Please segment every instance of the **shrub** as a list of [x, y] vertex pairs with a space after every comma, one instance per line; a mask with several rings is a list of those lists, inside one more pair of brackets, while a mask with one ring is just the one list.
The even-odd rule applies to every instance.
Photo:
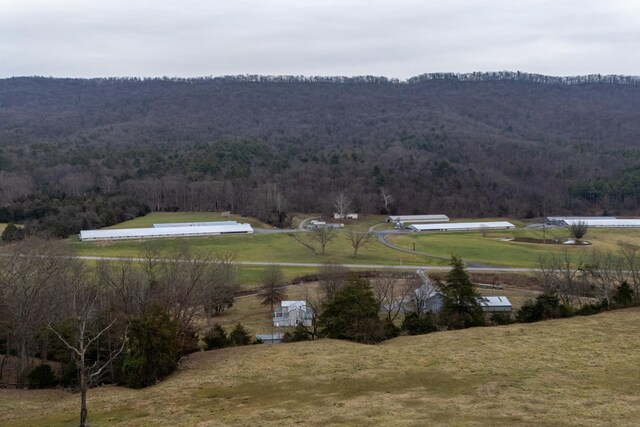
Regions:
[[229, 342], [234, 346], [242, 346], [251, 344], [251, 337], [244, 327], [239, 323], [234, 327], [234, 328], [229, 335]]
[[218, 349], [226, 347], [229, 345], [229, 339], [225, 330], [219, 324], [215, 324], [206, 334], [204, 338], [207, 350]]
[[283, 338], [283, 342], [296, 342], [310, 340], [311, 338], [310, 334], [302, 324], [298, 324], [295, 329], [291, 332], [286, 332]]
[[28, 387], [34, 389], [39, 389], [52, 388], [56, 386], [58, 382], [54, 373], [51, 367], [47, 364], [43, 364], [36, 367], [28, 374], [27, 379]]
[[496, 312], [491, 314], [490, 319], [491, 323], [495, 325], [506, 325], [510, 324], [514, 322], [514, 320], [512, 317], [511, 313], [507, 312]]
[[516, 320], [519, 322], [529, 323], [544, 320], [565, 317], [569, 317], [573, 315], [571, 308], [561, 304], [557, 295], [553, 292], [546, 292], [537, 296], [535, 301], [529, 300], [525, 302], [516, 314]]
[[436, 332], [438, 329], [434, 318], [431, 313], [421, 313], [411, 312], [406, 315], [400, 329], [410, 335], [418, 335]]
[[633, 305], [634, 296], [633, 291], [627, 282], [623, 281], [616, 289], [615, 295], [613, 297], [613, 301], [616, 306], [623, 307], [628, 307]]

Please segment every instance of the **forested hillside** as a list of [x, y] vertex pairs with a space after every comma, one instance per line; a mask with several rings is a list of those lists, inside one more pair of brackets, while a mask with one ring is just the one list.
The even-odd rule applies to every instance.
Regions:
[[387, 210], [402, 213], [430, 212], [469, 217], [503, 215], [523, 217], [562, 212], [634, 213], [640, 205], [640, 80], [633, 77], [594, 76], [566, 79], [516, 73], [462, 75], [432, 74], [401, 81], [370, 77], [348, 78], [263, 77], [257, 76], [187, 79], [93, 79], [15, 78], [0, 80], [0, 195], [8, 221], [21, 202], [11, 202], [26, 195], [69, 197], [121, 196], [147, 204], [153, 210], [231, 210], [265, 218], [293, 210], [330, 212], [335, 194], [345, 192], [358, 212], [381, 212], [384, 208], [381, 190], [393, 198]]

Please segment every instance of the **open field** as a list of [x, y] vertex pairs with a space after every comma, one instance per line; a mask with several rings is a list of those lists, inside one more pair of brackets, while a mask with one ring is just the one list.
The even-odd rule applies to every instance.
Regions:
[[[257, 425], [368, 425], [409, 426], [437, 425], [506, 426], [591, 426], [596, 425], [633, 426], [640, 417], [640, 309], [632, 309], [593, 316], [549, 321], [535, 324], [473, 329], [399, 338], [374, 346], [329, 340], [270, 346], [253, 346], [198, 353], [190, 356], [180, 371], [158, 385], [141, 391], [110, 386], [91, 390], [88, 398], [89, 420], [92, 426]], [[0, 389], [0, 424], [16, 426], [72, 426], [77, 420], [79, 396], [62, 391], [29, 391]]]
[[[253, 261], [279, 263], [318, 263], [335, 262], [347, 264], [405, 265], [427, 265], [440, 266], [447, 265], [447, 259], [454, 253], [469, 262], [496, 267], [537, 267], [540, 256], [549, 253], [559, 253], [565, 250], [576, 256], [594, 249], [605, 250], [615, 250], [619, 242], [640, 243], [640, 229], [590, 229], [584, 239], [593, 244], [580, 247], [569, 247], [558, 244], [544, 244], [508, 241], [512, 238], [543, 238], [543, 230], [521, 228], [514, 230], [491, 231], [486, 232], [412, 233], [397, 235], [388, 235], [387, 239], [390, 243], [410, 250], [414, 248], [422, 255], [399, 251], [386, 247], [375, 241], [360, 250], [357, 258], [353, 258], [353, 250], [347, 236], [347, 230], [364, 230], [379, 223], [378, 230], [392, 228], [381, 214], [345, 222], [345, 229], [337, 231], [337, 237], [327, 245], [326, 254], [321, 256], [319, 244], [313, 241], [310, 233], [296, 233], [294, 237], [283, 233], [163, 239], [149, 241], [79, 242], [76, 237], [69, 238], [69, 243], [79, 255], [98, 256], [139, 256], [145, 243], [167, 250], [182, 246], [201, 251], [235, 251], [239, 261]], [[158, 222], [201, 221], [223, 220], [219, 213], [154, 213], [113, 227], [146, 227]], [[566, 238], [568, 234], [565, 229], [551, 228], [546, 231], [546, 240]], [[231, 215], [231, 219], [248, 222], [257, 227], [269, 228], [255, 219]], [[313, 215], [299, 215], [293, 218], [296, 224]], [[257, 273], [249, 276], [252, 283], [256, 283]], [[526, 224], [519, 221], [509, 220], [520, 227]], [[315, 247], [315, 252], [307, 246]], [[262, 269], [252, 269], [256, 273]]]
[[[480, 232], [416, 233], [388, 236], [387, 240], [395, 245], [409, 249], [413, 249], [413, 243], [417, 251], [440, 257], [448, 257], [454, 254], [460, 256], [465, 260], [493, 266], [516, 267], [537, 267], [540, 256], [550, 253], [559, 253], [565, 250], [569, 250], [571, 254], [587, 253], [595, 249], [606, 251], [610, 250], [615, 251], [619, 242], [640, 244], [640, 229], [592, 229], [588, 230], [587, 234], [583, 240], [593, 243], [580, 247], [569, 247], [557, 244], [543, 244], [508, 241], [503, 239], [519, 237], [543, 238], [543, 230], [526, 229], [504, 230], [487, 232], [486, 237]], [[569, 237], [566, 229], [547, 229], [546, 238], [550, 240], [555, 237], [562, 238]]]
[[[355, 264], [386, 264], [395, 265], [410, 264], [414, 265], [443, 264], [442, 260], [431, 260], [427, 257], [396, 251], [372, 241], [368, 246], [360, 249], [357, 259], [353, 257], [353, 248], [348, 240], [346, 230], [338, 230], [335, 239], [327, 245], [325, 255], [320, 255], [319, 245], [313, 242], [310, 233], [297, 233], [296, 237], [305, 243], [316, 247], [317, 254], [285, 233], [266, 234], [236, 235], [151, 240], [147, 243], [166, 250], [182, 245], [194, 250], [209, 251], [233, 251], [237, 253], [237, 260], [245, 261], [316, 263], [337, 262]], [[69, 239], [70, 244], [79, 255], [102, 256], [138, 256], [142, 253], [143, 242], [135, 240], [104, 242], [80, 242], [75, 236]], [[155, 213], [120, 224], [117, 227], [145, 227], [157, 222], [220, 220], [219, 214], [175, 214]], [[351, 222], [347, 228], [365, 229], [379, 221], [374, 216], [361, 223]], [[245, 218], [240, 220], [249, 221]]]

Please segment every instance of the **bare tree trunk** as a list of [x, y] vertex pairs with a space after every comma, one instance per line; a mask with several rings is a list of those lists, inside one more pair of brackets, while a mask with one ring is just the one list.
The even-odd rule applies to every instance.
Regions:
[[[87, 408], [87, 393], [89, 384], [88, 383], [88, 377], [86, 373], [84, 367], [81, 370], [81, 398], [80, 421], [80, 427], [86, 427], [86, 422], [88, 413]], [[84, 359], [82, 363], [84, 366]]]

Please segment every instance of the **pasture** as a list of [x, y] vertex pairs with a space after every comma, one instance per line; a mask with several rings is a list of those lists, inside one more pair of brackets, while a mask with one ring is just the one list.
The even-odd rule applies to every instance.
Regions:
[[[88, 399], [89, 421], [93, 426], [256, 425], [349, 425], [416, 426], [420, 425], [501, 426], [587, 426], [600, 425], [633, 426], [640, 417], [640, 309], [629, 309], [592, 316], [525, 324], [444, 332], [414, 337], [401, 337], [374, 346], [330, 340], [289, 344], [250, 346], [196, 353], [186, 358], [178, 372], [159, 384], [142, 390], [108, 386], [90, 390]], [[28, 391], [0, 389], [0, 424], [16, 426], [70, 426], [77, 422], [79, 395], [60, 390]]]

